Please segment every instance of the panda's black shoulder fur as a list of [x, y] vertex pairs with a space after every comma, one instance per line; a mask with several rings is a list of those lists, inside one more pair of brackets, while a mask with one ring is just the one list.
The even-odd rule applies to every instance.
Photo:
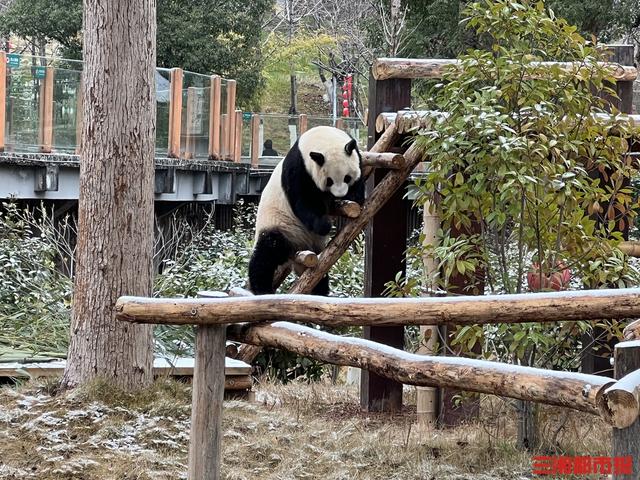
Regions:
[[318, 189], [305, 166], [303, 158], [297, 140], [284, 159], [281, 178], [281, 185], [293, 212], [307, 229], [319, 235], [327, 235], [331, 228], [331, 224], [327, 216], [332, 199], [331, 195]]

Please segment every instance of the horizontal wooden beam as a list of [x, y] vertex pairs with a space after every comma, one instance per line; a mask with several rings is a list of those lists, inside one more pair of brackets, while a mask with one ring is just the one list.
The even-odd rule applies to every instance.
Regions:
[[317, 254], [315, 252], [304, 250], [306, 251], [301, 251], [297, 252], [294, 259], [295, 263], [296, 263], [307, 268], [312, 268], [317, 266], [318, 260]]
[[[438, 79], [442, 77], [448, 67], [461, 64], [458, 59], [420, 59], [398, 58], [377, 58], [372, 65], [372, 76], [377, 80], [383, 80], [395, 78], [416, 79], [420, 78], [431, 79]], [[612, 76], [616, 81], [634, 81], [638, 75], [636, 67], [605, 62], [600, 64], [605, 66], [608, 74]], [[590, 70], [589, 66], [579, 62], [533, 62], [529, 65], [534, 69], [554, 67], [560, 67], [568, 71], [576, 73], [580, 70]]]
[[585, 374], [547, 370], [466, 358], [432, 356], [412, 354], [364, 339], [338, 336], [312, 328], [285, 322], [271, 324], [230, 326], [227, 331], [228, 337], [234, 340], [254, 345], [284, 349], [301, 355], [332, 364], [362, 368], [405, 384], [420, 386], [459, 388], [463, 390], [490, 394], [560, 406], [600, 415], [597, 400], [602, 390], [613, 383], [610, 378]]
[[172, 299], [137, 297], [121, 297], [116, 304], [117, 318], [126, 321], [140, 323], [212, 325], [230, 323], [284, 320], [316, 323], [327, 326], [375, 326], [469, 324], [574, 321], [606, 318], [611, 319], [631, 318], [640, 316], [640, 288], [627, 289], [609, 289], [484, 296], [398, 298], [340, 298], [305, 295], [266, 295], [247, 297], [180, 299]]
[[403, 167], [405, 163], [405, 159], [401, 154], [388, 152], [362, 152], [362, 167], [368, 167], [379, 168], [398, 169]]
[[625, 254], [632, 257], [640, 257], [640, 241], [622, 241], [618, 246], [621, 251]]

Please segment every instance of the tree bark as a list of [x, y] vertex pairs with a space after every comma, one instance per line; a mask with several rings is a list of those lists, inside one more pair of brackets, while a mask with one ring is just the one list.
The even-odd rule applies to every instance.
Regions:
[[126, 389], [141, 387], [152, 382], [153, 340], [151, 326], [126, 324], [115, 320], [114, 306], [118, 297], [123, 294], [151, 296], [152, 290], [154, 138], [155, 126], [156, 1], [150, 0], [138, 1], [114, 0], [108, 3], [96, 0], [84, 0], [84, 54], [83, 89], [85, 96], [83, 107], [82, 147], [80, 170], [79, 223], [77, 254], [77, 271], [75, 280], [69, 357], [62, 382], [65, 387], [73, 387], [100, 377]]

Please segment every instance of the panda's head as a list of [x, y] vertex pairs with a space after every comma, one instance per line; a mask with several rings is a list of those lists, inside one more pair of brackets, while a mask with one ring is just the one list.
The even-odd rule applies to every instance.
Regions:
[[319, 126], [311, 129], [302, 134], [298, 141], [298, 147], [301, 153], [305, 167], [319, 190], [326, 192], [337, 198], [345, 197], [349, 189], [361, 176], [361, 159], [356, 140], [345, 132], [336, 128], [327, 126]]

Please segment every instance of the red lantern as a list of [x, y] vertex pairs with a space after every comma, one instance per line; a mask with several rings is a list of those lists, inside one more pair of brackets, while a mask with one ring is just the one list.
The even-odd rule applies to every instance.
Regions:
[[348, 117], [349, 115], [349, 110], [348, 108], [344, 108], [343, 111], [343, 115], [344, 117]]
[[347, 99], [345, 98], [342, 103], [342, 106], [346, 108], [349, 106], [349, 103]]

